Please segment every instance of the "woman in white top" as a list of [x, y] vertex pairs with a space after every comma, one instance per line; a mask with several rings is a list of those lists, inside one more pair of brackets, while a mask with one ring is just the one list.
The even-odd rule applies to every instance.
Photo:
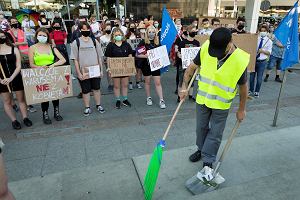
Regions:
[[92, 16], [90, 19], [90, 24], [92, 32], [96, 39], [100, 42], [101, 31], [101, 27], [99, 23], [96, 19], [95, 16]]

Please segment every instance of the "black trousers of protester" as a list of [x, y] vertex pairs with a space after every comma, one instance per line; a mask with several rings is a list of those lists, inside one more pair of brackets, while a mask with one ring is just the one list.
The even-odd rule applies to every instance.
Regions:
[[[42, 112], [44, 112], [48, 111], [49, 107], [49, 102], [50, 101], [41, 103]], [[59, 100], [56, 100], [52, 101], [52, 103], [54, 108], [58, 108], [59, 106]]]
[[177, 60], [175, 66], [176, 64], [176, 91], [178, 89], [179, 83], [180, 77], [179, 79], [180, 75], [180, 64]]
[[66, 60], [66, 61], [64, 65], [69, 65], [70, 64], [69, 59], [69, 58], [66, 45], [64, 44], [60, 44], [62, 45], [56, 45], [57, 48], [62, 55], [63, 55]]

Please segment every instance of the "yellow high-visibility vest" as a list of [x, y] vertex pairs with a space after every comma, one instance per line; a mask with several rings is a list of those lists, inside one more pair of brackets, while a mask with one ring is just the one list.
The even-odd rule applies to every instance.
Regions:
[[224, 110], [229, 109], [237, 91], [237, 83], [249, 64], [250, 58], [250, 54], [238, 48], [236, 49], [219, 69], [217, 69], [218, 60], [214, 57], [210, 56], [208, 52], [209, 42], [210, 41], [206, 41], [201, 47], [200, 57], [201, 61], [201, 69], [199, 73], [198, 92], [196, 102], [201, 105], [205, 105], [210, 108], [215, 109], [219, 109]]

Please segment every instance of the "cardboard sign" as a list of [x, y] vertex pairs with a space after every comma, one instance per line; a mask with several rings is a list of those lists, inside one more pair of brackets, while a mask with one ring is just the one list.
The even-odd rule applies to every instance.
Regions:
[[[257, 51], [257, 47], [258, 35], [256, 34], [232, 34], [233, 43], [239, 48], [245, 51], [250, 54], [250, 60], [249, 64], [247, 68], [248, 72], [253, 72], [255, 71], [256, 57]], [[202, 35], [198, 35], [194, 38], [197, 39], [200, 43], [201, 45], [207, 40], [209, 39], [209, 36]]]
[[123, 77], [132, 76], [136, 74], [135, 62], [135, 58], [133, 57], [118, 57], [114, 58], [108, 58], [107, 60], [108, 66], [110, 70], [111, 76], [112, 78], [117, 77]]
[[170, 62], [166, 46], [164, 45], [147, 51], [148, 59], [150, 65], [151, 71], [155, 71], [160, 69], [162, 68], [170, 65]]
[[182, 68], [184, 69], [188, 68], [188, 67], [197, 55], [200, 49], [200, 47], [192, 47], [190, 48], [183, 48], [181, 49], [182, 61]]
[[72, 81], [70, 77], [71, 73], [71, 69], [69, 65], [67, 66], [62, 66], [50, 68], [42, 68], [23, 69], [21, 70], [24, 88], [26, 99], [27, 104], [30, 105], [50, 101], [60, 99], [67, 97], [73, 96]]
[[83, 73], [86, 74], [87, 74], [88, 78], [95, 78], [100, 77], [100, 66], [98, 65], [94, 65], [96, 66], [92, 66], [84, 67], [83, 70], [84, 70]]
[[135, 39], [128, 39], [127, 42], [129, 43], [133, 50], [137, 50], [136, 49], [139, 44], [143, 39], [142, 38], [139, 38]]

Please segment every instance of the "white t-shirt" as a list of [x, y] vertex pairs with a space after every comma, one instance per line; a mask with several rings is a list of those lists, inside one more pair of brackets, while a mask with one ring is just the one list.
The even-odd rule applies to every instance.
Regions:
[[96, 23], [92, 23], [90, 24], [91, 28], [92, 31], [95, 37], [100, 37], [101, 35], [100, 29], [100, 25], [97, 21]]
[[110, 41], [111, 35], [110, 34], [108, 35], [104, 35], [100, 37], [100, 39], [101, 43], [108, 44]]
[[[272, 51], [272, 47], [273, 43], [267, 36], [262, 38], [264, 39], [263, 40], [261, 49], [265, 51], [268, 51], [271, 55]], [[256, 59], [259, 60], [265, 60], [269, 57], [268, 56], [262, 53], [260, 53], [258, 58]], [[258, 37], [257, 49], [258, 47], [259, 49], [259, 45], [261, 41], [262, 37]], [[258, 49], [257, 50], [258, 52]]]
[[34, 29], [35, 25], [33, 21], [31, 20], [27, 21], [23, 20], [22, 23], [22, 27], [24, 31], [25, 35], [33, 35], [35, 34], [35, 30]]

